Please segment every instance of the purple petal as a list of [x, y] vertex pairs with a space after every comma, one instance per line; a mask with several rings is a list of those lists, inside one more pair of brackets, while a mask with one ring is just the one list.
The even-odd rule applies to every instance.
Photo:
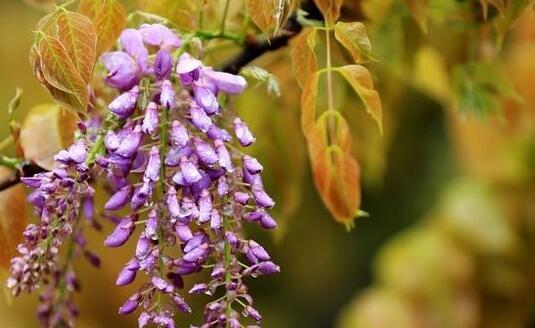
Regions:
[[257, 159], [247, 155], [243, 155], [242, 159], [244, 166], [244, 168], [251, 174], [257, 174], [261, 172], [262, 172], [263, 168], [261, 164], [259, 163]]
[[115, 52], [110, 52], [102, 54], [101, 59], [108, 72], [106, 77], [106, 81], [109, 85], [122, 91], [127, 90], [138, 84], [141, 76], [141, 72], [140, 68], [134, 59], [126, 53], [121, 51], [117, 51]]
[[250, 131], [246, 124], [239, 118], [235, 118], [233, 124], [235, 133], [237, 138], [241, 145], [245, 147], [250, 145], [255, 142], [255, 138]]
[[152, 102], [150, 102], [147, 107], [145, 113], [145, 114], [142, 125], [142, 130], [145, 134], [150, 135], [152, 135], [157, 129], [159, 125], [158, 109], [156, 103]]
[[126, 158], [130, 158], [135, 154], [139, 147], [141, 142], [142, 137], [141, 126], [137, 125], [131, 133], [127, 137], [122, 140], [120, 145], [116, 152], [118, 154]]
[[162, 49], [158, 51], [155, 59], [154, 68], [154, 72], [158, 80], [163, 80], [168, 78], [172, 70], [173, 66], [172, 58], [168, 50]]
[[125, 218], [120, 222], [112, 233], [108, 235], [103, 244], [108, 247], [117, 247], [121, 246], [126, 243], [130, 236], [133, 232], [135, 228], [134, 223], [131, 218]]
[[140, 32], [132, 28], [123, 30], [120, 36], [120, 41], [123, 48], [138, 64], [140, 68], [144, 71], [146, 66], [148, 55], [148, 51], [143, 44], [142, 38]]
[[166, 107], [166, 108], [170, 109], [174, 108], [176, 102], [175, 99], [175, 92], [173, 88], [172, 83], [168, 80], [164, 80], [161, 85], [160, 102], [161, 105]]
[[126, 186], [115, 193], [111, 196], [105, 204], [104, 207], [107, 210], [116, 210], [120, 209], [128, 202], [131, 191], [131, 186]]
[[144, 42], [150, 45], [159, 47], [171, 50], [180, 47], [181, 41], [175, 33], [165, 26], [161, 24], [144, 24], [138, 29], [141, 35]]
[[144, 175], [144, 179], [146, 179], [154, 182], [159, 180], [161, 162], [160, 157], [160, 153], [157, 146], [153, 146], [150, 151], [149, 155], [149, 159]]
[[140, 90], [137, 85], [133, 87], [128, 91], [123, 93], [117, 97], [108, 105], [108, 109], [120, 119], [124, 119], [128, 117], [132, 114], [136, 107], [138, 98], [140, 94]]
[[210, 128], [212, 126], [212, 122], [211, 118], [207, 115], [205, 111], [199, 107], [196, 103], [191, 103], [190, 106], [190, 111], [191, 121], [194, 126], [201, 131], [206, 133]]
[[200, 68], [202, 65], [202, 63], [187, 53], [183, 53], [179, 58], [178, 63], [176, 70], [180, 77], [181, 81], [184, 86], [187, 86], [199, 79], [200, 72]]
[[242, 92], [246, 88], [247, 84], [246, 80], [242, 77], [237, 75], [205, 69], [202, 73], [210, 79], [215, 83], [219, 91], [229, 94], [238, 94]]
[[169, 138], [172, 145], [176, 146], [181, 147], [185, 146], [188, 142], [190, 137], [188, 132], [184, 126], [178, 120], [174, 120], [171, 124], [171, 128], [169, 134]]

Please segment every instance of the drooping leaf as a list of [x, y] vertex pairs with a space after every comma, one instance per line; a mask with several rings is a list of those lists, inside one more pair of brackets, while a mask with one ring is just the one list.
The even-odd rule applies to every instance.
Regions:
[[378, 92], [373, 87], [373, 80], [368, 70], [363, 65], [347, 65], [334, 69], [338, 72], [345, 78], [363, 102], [367, 111], [376, 122], [381, 132], [383, 131], [382, 122], [382, 104]]
[[418, 24], [421, 29], [424, 33], [427, 33], [428, 25], [428, 0], [405, 0], [406, 3], [414, 19]]
[[295, 75], [300, 86], [303, 87], [314, 72], [318, 71], [317, 58], [315, 52], [316, 36], [317, 32], [316, 28], [307, 28], [296, 37], [294, 41], [291, 53], [292, 59], [292, 64]]
[[65, 48], [68, 54], [84, 81], [88, 83], [90, 79], [96, 59], [97, 36], [92, 23], [88, 18], [78, 13], [61, 10], [57, 18], [58, 38]]
[[[39, 68], [43, 75], [44, 79], [51, 88], [45, 85], [53, 97], [58, 101], [69, 107], [75, 112], [84, 113], [86, 109], [89, 99], [87, 84], [81, 76], [62, 43], [56, 38], [42, 33], [39, 43], [38, 52], [40, 60]], [[57, 97], [57, 93], [54, 89], [64, 92], [73, 96], [61, 97]]]
[[274, 28], [276, 23], [276, 19], [275, 15], [277, 11], [278, 5], [278, 0], [269, 0], [261, 1], [251, 0], [247, 0], [246, 3], [247, 10], [252, 20], [255, 24], [263, 33], [267, 33], [269, 30]]
[[296, 1], [288, 0], [267, 0], [263, 1], [247, 0], [246, 3], [247, 10], [252, 20], [261, 31], [266, 34], [273, 30], [273, 34], [277, 34], [280, 29], [288, 19], [289, 15], [292, 11]]
[[371, 43], [368, 37], [364, 24], [359, 22], [353, 22], [349, 23], [343, 22], [337, 22], [335, 26], [335, 37], [345, 48], [349, 50], [353, 58], [356, 63], [361, 63], [366, 60], [372, 59], [371, 48]]
[[340, 10], [342, 5], [344, 1], [342, 0], [314, 0], [316, 5], [321, 12], [328, 24], [333, 24], [339, 18], [340, 14]]
[[360, 185], [360, 169], [358, 163], [351, 153], [351, 144], [350, 131], [347, 123], [340, 113], [335, 111], [325, 111], [313, 125], [307, 137], [309, 152], [315, 184], [323, 201], [337, 222], [345, 224], [348, 228], [352, 226], [354, 220], [360, 213], [361, 196]]
[[46, 169], [53, 169], [54, 165], [53, 157], [56, 153], [65, 148], [72, 143], [76, 126], [76, 117], [62, 108], [62, 107], [56, 104], [43, 104], [34, 107], [30, 110], [26, 118], [21, 127], [20, 140], [26, 158], [35, 162], [40, 166]]
[[111, 48], [126, 25], [126, 11], [118, 0], [81, 0], [79, 4], [78, 11], [91, 19], [97, 34], [97, 56]]
[[312, 132], [312, 128], [315, 122], [316, 118], [316, 111], [318, 91], [319, 73], [315, 72], [310, 79], [309, 78], [304, 87], [302, 92], [301, 101], [301, 122], [303, 133], [307, 136]]
[[[25, 203], [26, 203], [24, 190], [22, 185], [19, 185], [0, 192], [0, 268], [9, 269], [10, 259], [17, 254], [16, 248], [19, 243], [22, 242], [23, 236], [22, 234], [27, 223], [25, 209]], [[0, 167], [0, 179], [3, 179], [9, 176], [12, 172], [4, 167]]]

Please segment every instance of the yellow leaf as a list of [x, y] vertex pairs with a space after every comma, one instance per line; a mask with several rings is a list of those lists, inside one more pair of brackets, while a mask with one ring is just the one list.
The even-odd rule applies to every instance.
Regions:
[[84, 82], [88, 83], [90, 79], [96, 59], [97, 36], [92, 23], [88, 18], [78, 13], [61, 10], [58, 15], [57, 22], [58, 34], [58, 38], [65, 48], [68, 54], [81, 76]]
[[21, 128], [20, 141], [26, 158], [34, 161], [40, 166], [51, 171], [54, 167], [53, 155], [72, 143], [76, 126], [76, 117], [70, 113], [64, 110], [58, 104], [43, 104], [34, 107], [30, 110]]
[[332, 24], [339, 18], [340, 14], [340, 10], [344, 0], [314, 0], [316, 5], [321, 12], [325, 19], [328, 24]]
[[[351, 153], [351, 141], [349, 128], [344, 118], [337, 111], [325, 111], [312, 128], [307, 138], [315, 185], [323, 201], [337, 222], [344, 223], [347, 227], [351, 227], [355, 218], [359, 215], [361, 202], [360, 179], [360, 169], [358, 163]], [[335, 132], [330, 136], [329, 129], [334, 127]]]
[[371, 53], [371, 43], [368, 37], [364, 24], [357, 22], [346, 23], [344, 22], [337, 22], [335, 26], [335, 37], [345, 48], [349, 50], [355, 62], [359, 63], [372, 58]]
[[294, 70], [296, 78], [300, 86], [303, 88], [306, 83], [313, 73], [318, 70], [317, 63], [317, 58], [314, 50], [316, 42], [316, 38], [317, 30], [314, 28], [308, 28], [301, 32], [295, 39], [291, 53], [293, 70]]
[[119, 1], [115, 0], [81, 0], [79, 4], [78, 11], [89, 18], [92, 21], [97, 34], [97, 56], [113, 47], [122, 30], [125, 28], [127, 19], [125, 10]]
[[445, 104], [448, 104], [452, 95], [448, 70], [445, 62], [440, 53], [436, 50], [425, 45], [416, 52], [414, 60], [414, 67], [413, 82], [416, 87]]
[[[8, 269], [10, 264], [10, 259], [17, 254], [16, 249], [17, 245], [22, 242], [23, 237], [22, 234], [27, 223], [25, 209], [25, 193], [22, 185], [17, 185], [1, 192], [0, 193], [0, 267]], [[3, 167], [0, 167], [0, 179], [4, 179], [10, 175], [11, 171]]]
[[334, 69], [338, 72], [345, 78], [363, 102], [367, 111], [376, 122], [382, 134], [383, 127], [382, 126], [382, 107], [380, 98], [378, 92], [373, 87], [373, 80], [368, 70], [363, 65], [347, 65]]

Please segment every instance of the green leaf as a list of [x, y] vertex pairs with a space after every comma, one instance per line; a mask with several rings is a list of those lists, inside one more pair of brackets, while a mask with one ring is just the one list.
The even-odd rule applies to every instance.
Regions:
[[362, 63], [363, 61], [373, 59], [371, 52], [371, 43], [368, 37], [364, 24], [357, 22], [352, 22], [348, 23], [342, 22], [337, 22], [334, 29], [336, 38], [345, 48], [349, 50], [353, 58], [356, 63]]
[[317, 30], [314, 28], [306, 28], [295, 38], [291, 52], [292, 64], [295, 75], [298, 82], [301, 87], [305, 85], [314, 72], [318, 70], [317, 58], [315, 52], [316, 38]]
[[78, 11], [89, 18], [93, 23], [97, 36], [97, 56], [113, 47], [122, 30], [125, 28], [127, 19], [125, 10], [119, 1], [115, 0], [81, 0], [79, 4]]
[[379, 94], [373, 87], [373, 80], [368, 70], [363, 65], [345, 65], [347, 66], [338, 67], [333, 69], [339, 73], [344, 77], [361, 99], [367, 111], [376, 122], [381, 132], [383, 131], [382, 120], [383, 115], [382, 110], [382, 106]]

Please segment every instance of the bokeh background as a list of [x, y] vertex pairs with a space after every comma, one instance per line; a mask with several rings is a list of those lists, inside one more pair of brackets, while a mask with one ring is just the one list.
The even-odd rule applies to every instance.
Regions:
[[[466, 39], [456, 39], [466, 31], [444, 18], [437, 18], [437, 26], [424, 35], [405, 9], [394, 7], [389, 13], [367, 8], [376, 14], [370, 31], [378, 61], [371, 68], [383, 100], [386, 133], [382, 138], [357, 103], [341, 84], [336, 87], [344, 95], [338, 104], [343, 108], [355, 136], [354, 147], [363, 168], [363, 208], [371, 217], [358, 219], [354, 229], [348, 232], [330, 217], [314, 188], [299, 122], [299, 90], [291, 73], [287, 49], [266, 56], [257, 63], [279, 75], [283, 94], [279, 99], [270, 98], [261, 87], [255, 87], [236, 102], [236, 106], [259, 136], [259, 143], [253, 151], [267, 165], [267, 186], [277, 200], [281, 229], [275, 236], [251, 228], [249, 233], [264, 243], [282, 269], [282, 274], [252, 281], [250, 285], [257, 307], [263, 311], [265, 327], [338, 327], [342, 328], [381, 327], [535, 327], [535, 135], [535, 13], [530, 9], [507, 37], [502, 54], [489, 56], [500, 61], [487, 60], [488, 65], [500, 65], [520, 99], [489, 90], [497, 108], [484, 114], [461, 110], [467, 100], [462, 98], [451, 79], [459, 74], [451, 60], [453, 49], [462, 48]], [[17, 86], [24, 90], [21, 106], [15, 117], [22, 122], [26, 112], [35, 105], [52, 101], [34, 77], [28, 63], [28, 51], [33, 39], [32, 28], [44, 13], [22, 1], [0, 0], [0, 140], [9, 135], [6, 108]], [[135, 287], [116, 288], [113, 282], [135, 245], [131, 242], [122, 249], [104, 249], [102, 242], [111, 225], [105, 222], [105, 233], [90, 232], [89, 246], [102, 256], [101, 269], [95, 269], [83, 262], [78, 265], [83, 291], [77, 296], [81, 311], [78, 327], [134, 327], [134, 316], [118, 317], [117, 308]], [[38, 327], [35, 316], [36, 294], [13, 299], [0, 295], [0, 327], [13, 328]], [[476, 52], [484, 54], [469, 61], [485, 60], [488, 39], [477, 29]], [[467, 90], [476, 109], [491, 107], [475, 88]], [[479, 73], [466, 70], [462, 86], [478, 84]], [[204, 299], [200, 297], [188, 297], [199, 314]], [[349, 16], [362, 14], [350, 4], [345, 13]], [[493, 81], [482, 85], [494, 87]]]

